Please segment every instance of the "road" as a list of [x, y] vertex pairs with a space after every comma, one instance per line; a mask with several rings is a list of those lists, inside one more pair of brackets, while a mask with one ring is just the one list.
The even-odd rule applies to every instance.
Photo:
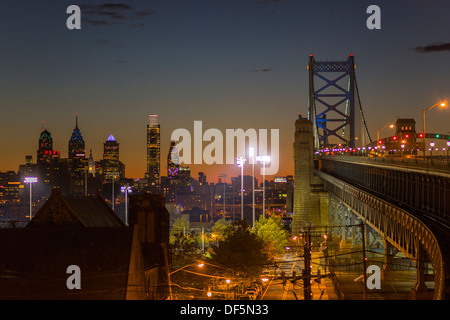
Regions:
[[[281, 279], [272, 278], [265, 292], [263, 293], [262, 300], [292, 300], [303, 299], [303, 289], [298, 286], [300, 285], [293, 285], [290, 280], [286, 281], [286, 285], [283, 284]], [[292, 277], [293, 272], [295, 271], [297, 276], [300, 275], [304, 265], [303, 260], [296, 252], [288, 252], [278, 259], [278, 264], [279, 266], [276, 270], [276, 275], [279, 276], [283, 270], [285, 273], [286, 277]], [[272, 271], [271, 272], [275, 271], [275, 267]]]

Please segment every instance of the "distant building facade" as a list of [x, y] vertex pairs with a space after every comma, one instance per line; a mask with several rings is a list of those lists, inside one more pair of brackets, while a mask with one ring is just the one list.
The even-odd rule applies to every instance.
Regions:
[[160, 135], [160, 127], [158, 117], [158, 115], [149, 115], [149, 121], [147, 127], [147, 168], [146, 177], [150, 186], [154, 186], [159, 185], [160, 181], [160, 154], [161, 150]]

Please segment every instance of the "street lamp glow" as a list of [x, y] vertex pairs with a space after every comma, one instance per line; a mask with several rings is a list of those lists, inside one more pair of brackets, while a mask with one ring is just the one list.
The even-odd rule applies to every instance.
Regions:
[[32, 219], [32, 184], [38, 182], [38, 178], [36, 177], [25, 177], [24, 182], [24, 183], [28, 183], [30, 187], [30, 193], [29, 202], [30, 202], [29, 206], [29, 210], [30, 222]]
[[223, 198], [223, 218], [225, 221], [226, 201], [226, 189], [225, 178], [228, 176], [225, 174], [221, 174], [220, 177], [223, 178], [223, 191], [224, 189]]
[[380, 131], [385, 128], [388, 127], [392, 129], [396, 126], [393, 124], [387, 124], [377, 130], [377, 140], [380, 145]]
[[434, 104], [428, 108], [427, 109], [423, 109], [423, 114], [422, 112], [423, 118], [423, 154], [425, 157], [425, 151], [426, 145], [425, 147], [426, 142], [426, 138], [425, 137], [426, 133], [425, 126], [425, 116], [426, 112], [430, 111], [432, 108], [438, 105], [439, 105], [443, 108], [446, 107], [446, 102], [440, 102], [442, 103], [438, 103]]
[[27, 183], [36, 183], [38, 182], [38, 178], [36, 177], [25, 177], [25, 178], [24, 182]]
[[238, 167], [242, 168], [241, 169], [241, 220], [244, 220], [244, 216], [243, 209], [244, 201], [243, 190], [244, 192], [243, 183], [243, 172], [244, 166], [246, 159], [243, 157], [239, 157], [235, 160], [237, 160]]
[[254, 179], [255, 181], [254, 174], [254, 169], [255, 159], [254, 150], [251, 146], [249, 149], [249, 156], [252, 166], [252, 215], [253, 223], [252, 225], [254, 230], [255, 226], [255, 194]]
[[255, 159], [263, 164], [263, 217], [265, 217], [265, 165], [271, 161], [271, 157], [269, 156], [259, 156]]
[[125, 194], [125, 225], [129, 226], [128, 225], [128, 193], [131, 193], [132, 191], [131, 187], [127, 186], [121, 186], [121, 192]]

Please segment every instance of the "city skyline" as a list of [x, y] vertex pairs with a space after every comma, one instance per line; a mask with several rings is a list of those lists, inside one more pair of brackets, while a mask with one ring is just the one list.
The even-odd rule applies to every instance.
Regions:
[[[53, 136], [53, 147], [65, 156], [75, 114], [79, 113], [79, 125], [86, 142], [86, 150], [92, 149], [94, 159], [101, 160], [103, 143], [111, 133], [121, 144], [121, 160], [126, 166], [126, 177], [143, 178], [146, 171], [146, 127], [148, 114], [159, 114], [161, 129], [161, 154], [165, 157], [169, 150], [171, 133], [179, 127], [193, 131], [193, 121], [202, 120], [205, 128], [232, 129], [280, 129], [280, 169], [277, 176], [293, 174], [292, 146], [295, 120], [298, 113], [307, 114], [308, 76], [306, 67], [310, 53], [320, 60], [345, 60], [350, 53], [354, 54], [362, 103], [372, 137], [378, 128], [399, 118], [415, 118], [420, 131], [421, 110], [441, 100], [448, 100], [449, 81], [445, 71], [450, 68], [446, 43], [448, 4], [400, 1], [395, 4], [380, 0], [382, 22], [380, 30], [369, 30], [366, 25], [368, 3], [337, 3], [329, 1], [306, 4], [287, 1], [235, 1], [211, 4], [205, 1], [196, 1], [192, 3], [155, 1], [144, 6], [136, 1], [129, 1], [123, 9], [101, 7], [102, 1], [96, 1], [90, 6], [79, 2], [82, 13], [82, 30], [66, 29], [66, 9], [71, 3], [65, 0], [54, 4], [26, 1], [2, 3], [1, 36], [5, 47], [0, 56], [6, 63], [1, 79], [4, 88], [2, 94], [1, 126], [9, 134], [0, 136], [0, 147], [7, 151], [0, 154], [0, 171], [18, 170], [19, 164], [25, 163], [25, 155], [32, 155], [36, 163], [36, 144], [43, 124]], [[211, 182], [222, 173], [238, 177], [239, 167], [231, 165], [190, 165], [193, 178], [202, 170]], [[448, 110], [437, 109], [427, 115], [427, 127], [441, 133], [447, 133]], [[116, 18], [107, 17], [106, 12], [116, 12]], [[166, 170], [164, 160], [160, 172]]]

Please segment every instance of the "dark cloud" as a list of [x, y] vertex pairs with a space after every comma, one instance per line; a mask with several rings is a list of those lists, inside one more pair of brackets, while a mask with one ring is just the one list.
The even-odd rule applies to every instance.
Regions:
[[130, 6], [126, 4], [110, 3], [105, 3], [107, 4], [103, 4], [99, 6], [97, 6], [101, 9], [105, 9], [122, 10], [130, 10], [132, 9], [131, 6]]
[[135, 17], [140, 19], [144, 18], [148, 16], [151, 16], [157, 13], [155, 11], [150, 9], [151, 10], [139, 11], [135, 13]]
[[265, 69], [256, 69], [248, 70], [251, 72], [268, 72], [272, 70], [271, 68], [267, 68]]
[[[130, 22], [132, 26], [144, 26], [142, 20], [157, 13], [153, 10], [149, 9], [143, 10], [134, 8], [127, 4], [117, 3], [104, 3], [106, 4], [94, 5], [90, 4], [80, 5], [82, 21], [95, 26], [121, 25], [125, 23]], [[140, 21], [138, 24], [135, 23], [136, 19]]]
[[438, 43], [434, 44], [431, 44], [426, 46], [420, 47], [415, 47], [414, 50], [415, 50], [422, 53], [434, 52], [443, 51], [450, 51], [450, 43]]
[[125, 63], [125, 60], [117, 60], [114, 62], [119, 63]]
[[98, 26], [115, 25], [120, 25], [121, 23], [113, 21], [98, 20], [92, 19], [82, 19], [82, 21], [90, 24], [94, 26]]

